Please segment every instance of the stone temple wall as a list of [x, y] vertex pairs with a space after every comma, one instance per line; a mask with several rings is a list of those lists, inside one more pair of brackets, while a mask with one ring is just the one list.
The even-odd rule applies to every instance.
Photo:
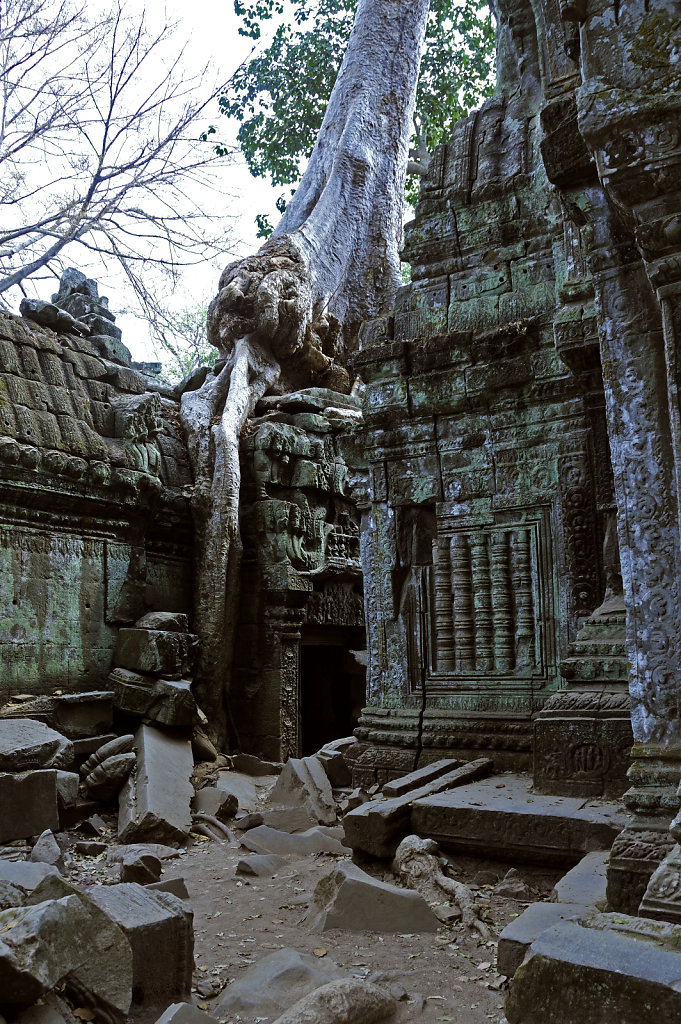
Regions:
[[132, 623], [148, 609], [191, 611], [192, 585], [190, 520], [182, 488], [191, 481], [174, 404], [147, 390], [147, 380], [130, 366], [130, 355], [120, 342], [103, 347], [75, 333], [60, 333], [15, 316], [1, 314], [0, 329], [0, 704], [10, 695], [48, 693], [59, 687], [72, 692], [102, 685], [110, 668], [119, 625]]

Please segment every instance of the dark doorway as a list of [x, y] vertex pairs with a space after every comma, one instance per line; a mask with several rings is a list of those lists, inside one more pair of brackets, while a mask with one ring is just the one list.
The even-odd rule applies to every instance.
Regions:
[[322, 644], [304, 643], [301, 647], [301, 690], [300, 695], [302, 755], [313, 754], [329, 741], [351, 735], [365, 701], [365, 675], [363, 667], [345, 646], [326, 643]]

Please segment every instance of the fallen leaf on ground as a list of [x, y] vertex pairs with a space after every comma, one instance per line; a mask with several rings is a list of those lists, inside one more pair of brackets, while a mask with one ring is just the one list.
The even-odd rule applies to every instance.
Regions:
[[327, 950], [322, 947], [318, 947], [313, 950], [314, 955], [320, 958], [327, 955]]

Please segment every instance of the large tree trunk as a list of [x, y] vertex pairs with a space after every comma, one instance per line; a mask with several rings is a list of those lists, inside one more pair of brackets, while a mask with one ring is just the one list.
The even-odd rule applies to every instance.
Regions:
[[315, 384], [346, 392], [350, 382], [344, 365], [346, 353], [355, 347], [360, 323], [386, 310], [400, 281], [399, 250], [405, 180], [414, 105], [429, 0], [360, 0], [352, 35], [309, 166], [294, 197], [272, 238], [253, 256], [228, 266], [220, 277], [220, 291], [209, 308], [208, 338], [228, 359], [224, 370], [198, 391], [182, 396], [182, 414], [196, 481], [193, 503], [198, 551], [195, 608], [200, 650], [196, 692], [216, 738], [223, 745], [228, 737], [227, 707], [234, 633], [238, 614], [238, 584], [241, 549], [239, 526], [239, 436], [257, 401], [278, 379], [287, 391]]

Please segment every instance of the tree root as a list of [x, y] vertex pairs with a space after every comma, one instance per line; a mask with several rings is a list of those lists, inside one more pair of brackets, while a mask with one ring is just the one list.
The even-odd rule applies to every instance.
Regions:
[[461, 912], [461, 918], [464, 926], [478, 932], [485, 941], [490, 938], [490, 930], [480, 918], [480, 909], [474, 900], [470, 889], [464, 884], [450, 878], [443, 873], [439, 857], [439, 848], [434, 840], [420, 838], [412, 834], [401, 841], [397, 849], [393, 864], [393, 869], [406, 885], [420, 893], [437, 916], [443, 920], [438, 910], [444, 899], [454, 902]]

